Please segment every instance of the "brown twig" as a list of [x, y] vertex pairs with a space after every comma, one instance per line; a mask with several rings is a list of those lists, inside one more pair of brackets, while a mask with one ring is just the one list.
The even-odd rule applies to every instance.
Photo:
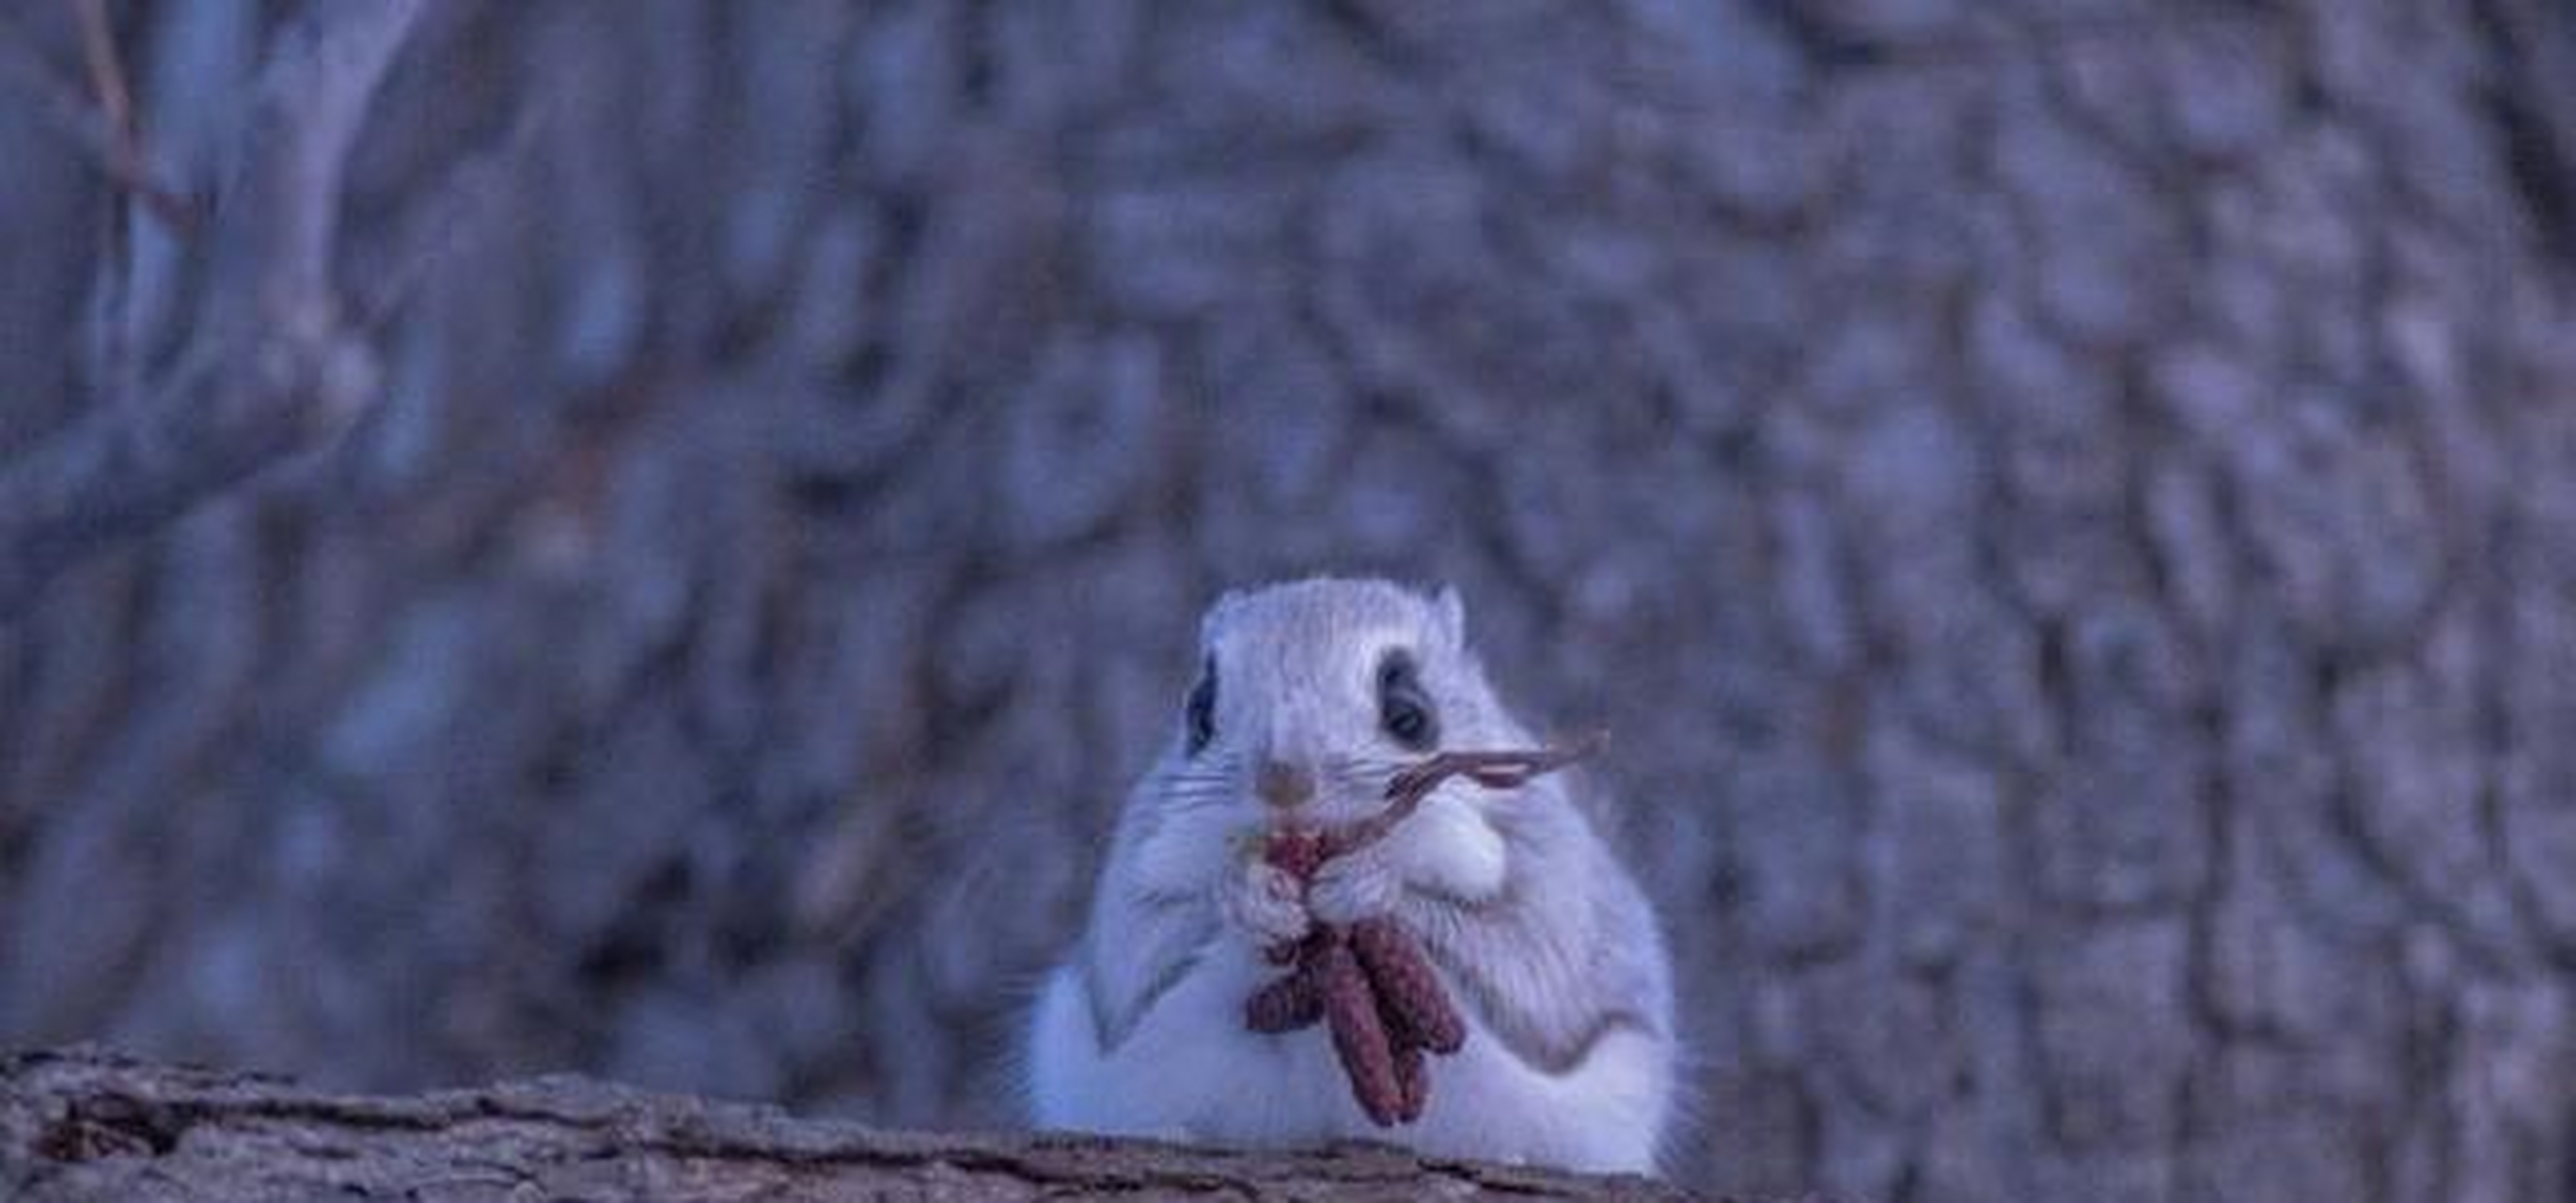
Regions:
[[199, 220], [198, 207], [181, 192], [156, 175], [133, 127], [131, 98], [102, 9], [92, 16], [95, 0], [85, 0], [80, 11], [84, 51], [96, 96], [94, 101], [42, 56], [24, 30], [0, 15], [0, 78], [12, 82], [37, 102], [35, 111], [59, 134], [83, 150], [112, 182], [138, 199], [163, 224], [177, 233], [194, 229]]
[[1607, 730], [1594, 730], [1565, 744], [1532, 750], [1474, 750], [1441, 752], [1400, 770], [1390, 780], [1384, 793], [1389, 805], [1365, 819], [1325, 832], [1324, 860], [1376, 841], [1410, 816], [1423, 800], [1449, 779], [1463, 777], [1489, 789], [1518, 788], [1530, 781], [1598, 753], [1609, 742]]
[[131, 90], [103, 0], [74, 0], [81, 26], [85, 62], [108, 137], [104, 147], [106, 173], [174, 232], [193, 231], [199, 216], [197, 207], [155, 173], [137, 124]]
[[97, 99], [110, 127], [130, 149], [137, 140], [130, 93], [103, 0], [73, 0], [80, 22], [86, 62]]

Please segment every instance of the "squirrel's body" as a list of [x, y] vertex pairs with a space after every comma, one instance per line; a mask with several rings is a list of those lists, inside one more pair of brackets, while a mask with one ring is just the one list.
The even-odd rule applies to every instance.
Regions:
[[[1346, 823], [1379, 807], [1392, 770], [1436, 748], [1511, 748], [1534, 742], [1500, 705], [1465, 645], [1454, 595], [1431, 600], [1380, 582], [1309, 581], [1226, 598], [1204, 623], [1205, 666], [1178, 740], [1131, 794], [1103, 868], [1085, 937], [1047, 983], [1032, 1019], [1027, 1070], [1038, 1125], [1276, 1148], [1355, 1138], [1395, 1141], [1430, 1154], [1534, 1162], [1584, 1169], [1650, 1171], [1671, 1103], [1675, 1053], [1667, 956], [1648, 903], [1573, 803], [1562, 775], [1499, 791], [1453, 780], [1381, 841], [1325, 863], [1308, 892], [1258, 858], [1255, 838], [1278, 821]], [[1464, 1049], [1430, 1061], [1430, 1101], [1419, 1122], [1381, 1129], [1357, 1104], [1330, 1040], [1314, 1029], [1267, 1036], [1245, 1028], [1245, 999], [1282, 971], [1262, 951], [1319, 921], [1340, 923], [1388, 914], [1418, 937], [1468, 1025]]]

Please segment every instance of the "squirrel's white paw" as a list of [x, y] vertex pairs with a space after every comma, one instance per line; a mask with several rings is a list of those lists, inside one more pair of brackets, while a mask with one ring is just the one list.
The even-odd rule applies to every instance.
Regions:
[[1221, 892], [1223, 909], [1228, 921], [1261, 946], [1299, 941], [1307, 934], [1311, 921], [1296, 878], [1284, 870], [1256, 858], [1243, 860], [1234, 871], [1226, 876]]
[[1316, 919], [1339, 926], [1387, 914], [1396, 905], [1403, 883], [1379, 847], [1373, 845], [1356, 849], [1327, 861], [1319, 869], [1308, 891], [1308, 908]]

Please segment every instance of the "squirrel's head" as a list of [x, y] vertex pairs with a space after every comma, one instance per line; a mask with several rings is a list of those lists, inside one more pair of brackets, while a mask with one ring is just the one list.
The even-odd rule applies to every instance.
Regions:
[[1517, 733], [1466, 645], [1462, 604], [1453, 589], [1426, 595], [1380, 580], [1311, 579], [1227, 594], [1211, 607], [1202, 623], [1197, 672], [1176, 713], [1174, 741], [1164, 765], [1173, 783], [1190, 782], [1193, 792], [1233, 795], [1248, 813], [1322, 824], [1348, 821], [1382, 805], [1385, 782], [1396, 768], [1446, 748], [1498, 746], [1514, 742]]

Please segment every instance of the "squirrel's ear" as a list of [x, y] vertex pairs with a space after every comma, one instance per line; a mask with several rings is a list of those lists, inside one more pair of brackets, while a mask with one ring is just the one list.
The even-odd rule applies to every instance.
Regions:
[[1464, 648], [1465, 642], [1463, 600], [1458, 590], [1452, 585], [1444, 583], [1434, 593], [1433, 604], [1442, 630], [1453, 647]]

